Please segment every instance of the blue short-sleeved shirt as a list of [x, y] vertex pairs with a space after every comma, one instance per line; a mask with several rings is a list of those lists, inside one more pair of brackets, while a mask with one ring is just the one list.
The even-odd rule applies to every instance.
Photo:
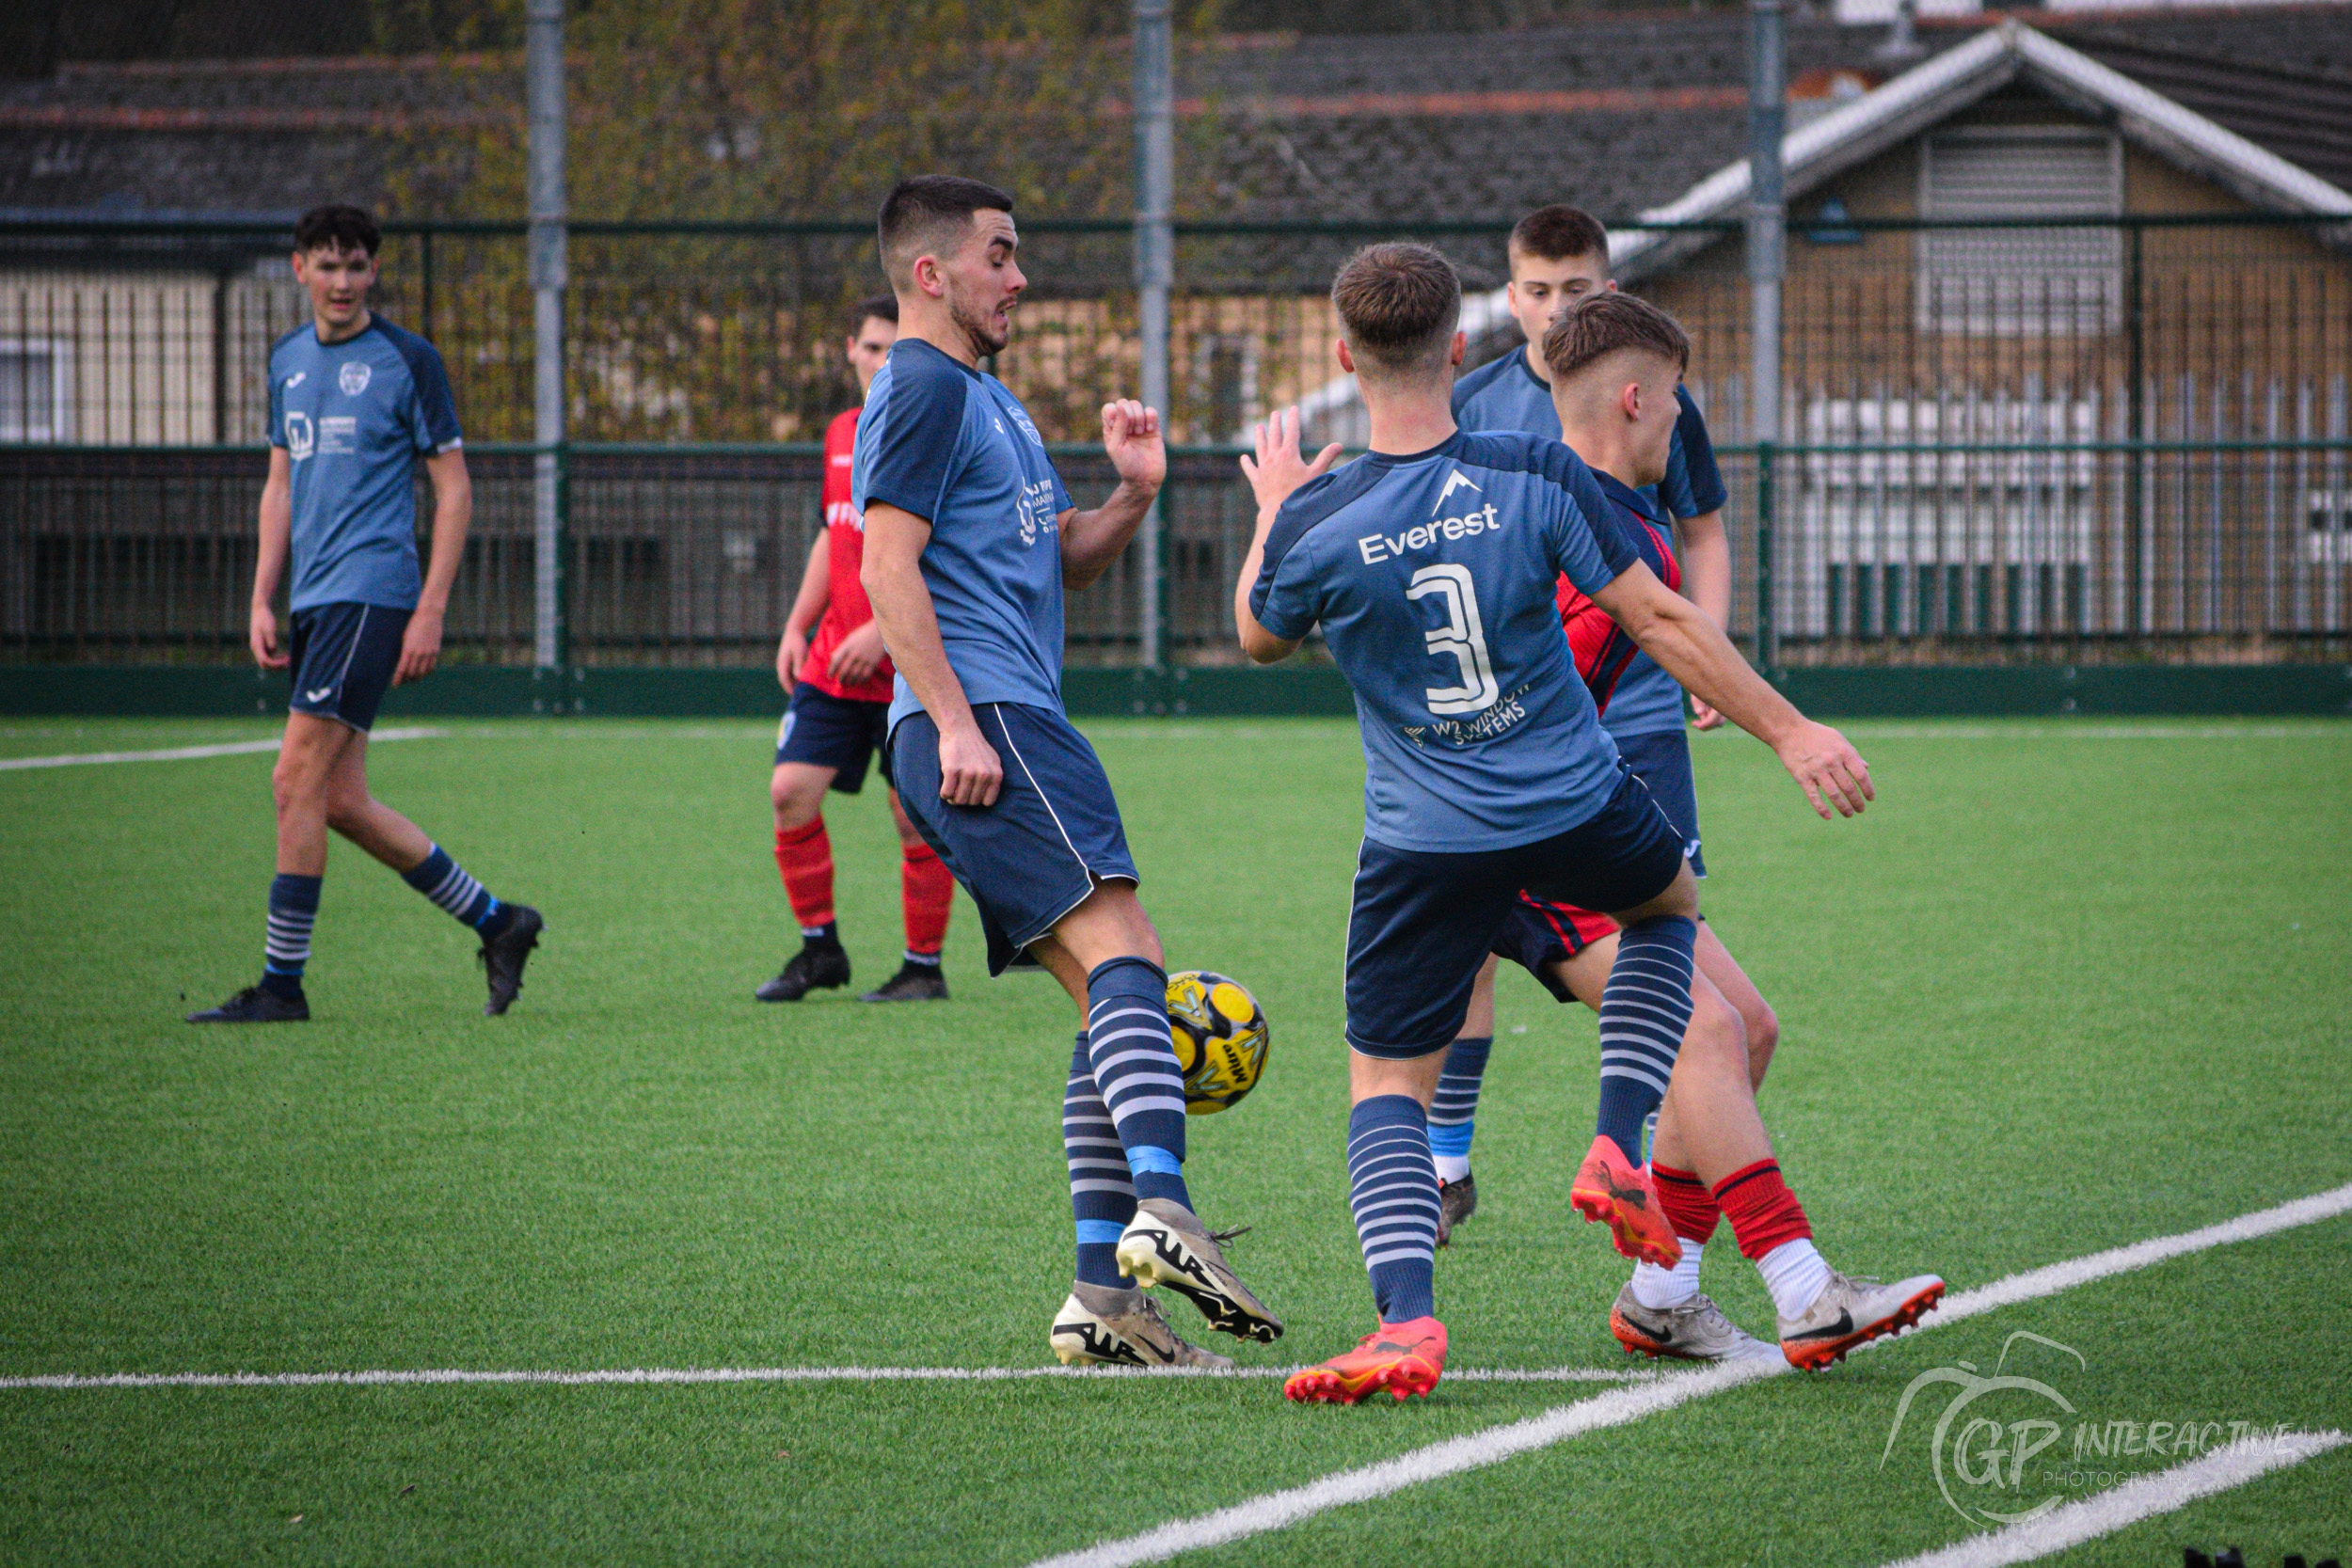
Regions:
[[[1523, 348], [1470, 372], [1457, 382], [1453, 399], [1456, 423], [1469, 430], [1519, 430], [1558, 440], [1562, 430], [1547, 385], [1535, 378]], [[1686, 388], [1677, 387], [1679, 410], [1664, 481], [1642, 491], [1674, 518], [1701, 516], [1723, 508], [1727, 498], [1703, 416]], [[1617, 736], [1681, 729], [1685, 720], [1679, 685], [1646, 655], [1638, 652], [1620, 680], [1607, 718], [1607, 727]]]
[[[1012, 701], [1059, 711], [1064, 630], [1061, 557], [1057, 518], [1072, 505], [1035, 425], [1019, 402], [1001, 383], [919, 340], [901, 339], [872, 384], [857, 428], [852, 467], [852, 504], [861, 515], [875, 502], [896, 506], [930, 523], [932, 531], [920, 561], [949, 664], [971, 704]], [[922, 706], [900, 673], [888, 716], [893, 725]]]
[[289, 453], [292, 473], [291, 608], [297, 611], [334, 602], [355, 602], [412, 610], [421, 595], [413, 470], [418, 454], [442, 452], [462, 445], [452, 392], [440, 356], [428, 341], [373, 315], [369, 326], [349, 340], [323, 344], [313, 325], [301, 326], [278, 339], [268, 355], [269, 442]]
[[1446, 852], [1487, 851], [1538, 841], [1582, 824], [1605, 804], [1617, 782], [1616, 755], [1569, 654], [1554, 591], [1561, 575], [1589, 594], [1608, 585], [1640, 558], [1583, 463], [1562, 443], [1517, 434], [1456, 435], [1435, 450], [1409, 456], [1369, 453], [1304, 486], [1286, 501], [1272, 530], [1250, 605], [1260, 624], [1279, 639], [1302, 639], [1319, 621], [1331, 654], [1354, 689], [1367, 764], [1365, 836], [1397, 849]]

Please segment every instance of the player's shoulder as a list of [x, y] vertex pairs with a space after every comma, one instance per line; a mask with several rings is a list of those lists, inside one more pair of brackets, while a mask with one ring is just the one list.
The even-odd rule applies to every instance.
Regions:
[[1457, 411], [1478, 395], [1491, 388], [1511, 369], [1513, 361], [1520, 351], [1515, 350], [1473, 369], [1457, 379], [1453, 397], [1454, 405]]
[[895, 425], [911, 419], [921, 420], [961, 416], [972, 389], [980, 384], [980, 373], [931, 345], [916, 340], [900, 339], [868, 391], [866, 410], [878, 412]]
[[299, 356], [305, 351], [301, 340], [308, 334], [315, 342], [315, 329], [311, 323], [305, 322], [287, 330], [273, 341], [268, 351], [268, 360], [274, 368], [283, 359], [290, 359]]
[[442, 361], [438, 350], [430, 341], [379, 315], [371, 316], [370, 330], [377, 335], [413, 370], [428, 365], [437, 370], [441, 369]]
[[1590, 483], [1590, 471], [1577, 455], [1564, 441], [1521, 431], [1464, 432], [1457, 451], [1458, 461], [1498, 473], [1529, 475], [1534, 480], [1574, 490]]
[[1309, 482], [1285, 499], [1268, 534], [1264, 560], [1269, 570], [1281, 562], [1306, 538], [1364, 499], [1391, 470], [1360, 455]]

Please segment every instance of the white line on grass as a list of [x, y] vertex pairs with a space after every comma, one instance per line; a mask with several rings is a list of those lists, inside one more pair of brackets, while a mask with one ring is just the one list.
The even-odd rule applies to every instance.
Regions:
[[2329, 1431], [2242, 1440], [2183, 1465], [2137, 1478], [2095, 1497], [2066, 1505], [2040, 1518], [1901, 1560], [1888, 1568], [1996, 1568], [2029, 1561], [2104, 1536], [2144, 1519], [2172, 1513], [2199, 1498], [2230, 1490], [2266, 1474], [2308, 1461], [2346, 1443], [2344, 1433]]
[[2340, 721], [2324, 721], [2297, 726], [2101, 724], [2096, 721], [2063, 721], [2006, 727], [1957, 724], [1947, 726], [1877, 722], [1859, 719], [1847, 726], [1860, 740], [1899, 739], [2039, 741], [2052, 739], [2085, 740], [2209, 740], [2339, 738], [2352, 731]]
[[[981, 1382], [1045, 1378], [1273, 1378], [1286, 1376], [1297, 1368], [1171, 1369], [1159, 1370], [1051, 1366], [1013, 1368], [895, 1367], [656, 1369], [567, 1370], [435, 1369], [300, 1372], [50, 1374], [0, 1378], [0, 1389], [78, 1390], [164, 1387], [296, 1387], [328, 1386], [495, 1385], [574, 1386], [860, 1382]], [[1644, 1370], [1573, 1367], [1532, 1370], [1470, 1369], [1451, 1375], [1454, 1381], [1509, 1383], [1625, 1383], [1652, 1381], [1658, 1374]]]
[[[1693, 1374], [1664, 1377], [1646, 1386], [1620, 1390], [1408, 1452], [1379, 1464], [1336, 1472], [1313, 1481], [1122, 1539], [1043, 1560], [1032, 1568], [1124, 1568], [1288, 1527], [1330, 1508], [1377, 1498], [1426, 1481], [1485, 1466], [1594, 1431], [1621, 1426], [1677, 1405], [1790, 1370], [1786, 1364], [1761, 1361], [1724, 1365]], [[1949, 1298], [1919, 1326], [1931, 1330], [2013, 1303], [2053, 1295], [2099, 1278], [2132, 1272], [2169, 1259], [2321, 1221], [2352, 1211], [2352, 1183], [2186, 1233], [2156, 1238], [2020, 1274]]]
[[[58, 768], [74, 766], [187, 760], [278, 751], [280, 738], [272, 738], [154, 750], [54, 755], [0, 759], [0, 770]], [[439, 737], [448, 732], [437, 728], [410, 727], [375, 730], [370, 736], [371, 742], [390, 742]]]

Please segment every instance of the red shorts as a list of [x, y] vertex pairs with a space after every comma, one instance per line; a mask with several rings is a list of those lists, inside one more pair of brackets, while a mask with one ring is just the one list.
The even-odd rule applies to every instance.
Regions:
[[1551, 966], [1570, 958], [1597, 941], [1618, 931], [1617, 923], [1608, 915], [1535, 898], [1522, 892], [1492, 950], [1496, 955], [1522, 965], [1564, 1003], [1577, 999], [1549, 971]]

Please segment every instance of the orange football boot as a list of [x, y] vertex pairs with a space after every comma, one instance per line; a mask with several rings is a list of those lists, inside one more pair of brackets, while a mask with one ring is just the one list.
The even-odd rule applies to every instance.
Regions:
[[1432, 1315], [1395, 1324], [1383, 1323], [1375, 1332], [1363, 1338], [1353, 1351], [1291, 1375], [1283, 1386], [1284, 1396], [1293, 1402], [1352, 1404], [1385, 1387], [1399, 1402], [1413, 1394], [1428, 1395], [1441, 1377], [1447, 1348], [1447, 1335], [1443, 1324]]
[[1608, 1224], [1620, 1254], [1666, 1269], [1677, 1265], [1681, 1247], [1664, 1212], [1648, 1167], [1631, 1163], [1610, 1136], [1597, 1134], [1572, 1181], [1571, 1203], [1589, 1222]]

